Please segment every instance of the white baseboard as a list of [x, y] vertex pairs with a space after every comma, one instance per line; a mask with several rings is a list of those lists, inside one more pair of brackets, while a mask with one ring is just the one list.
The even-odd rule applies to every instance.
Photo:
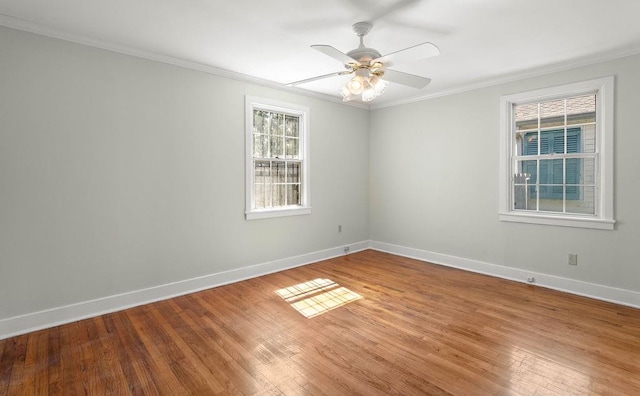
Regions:
[[638, 292], [591, 283], [556, 276], [503, 266], [465, 258], [443, 254], [376, 241], [370, 241], [371, 249], [441, 265], [516, 281], [526, 283], [527, 278], [531, 276], [535, 278], [535, 285], [547, 288], [636, 308], [640, 308], [640, 293]]
[[[224, 285], [340, 256], [344, 255], [344, 246], [329, 249], [273, 261], [143, 289], [26, 314], [0, 320], [0, 340], [22, 334], [137, 306]], [[633, 291], [518, 269], [465, 258], [375, 241], [363, 241], [347, 245], [352, 253], [368, 249], [372, 249], [436, 264], [521, 282], [526, 282], [527, 277], [534, 276], [535, 285], [632, 307], [640, 308], [640, 293]]]
[[[137, 306], [228, 284], [332, 258], [344, 255], [344, 246], [333, 248], [250, 266], [157, 286], [63, 306], [12, 317], [0, 320], [0, 340], [34, 331], [126, 309]], [[369, 240], [356, 243], [348, 244], [349, 254], [369, 248]]]

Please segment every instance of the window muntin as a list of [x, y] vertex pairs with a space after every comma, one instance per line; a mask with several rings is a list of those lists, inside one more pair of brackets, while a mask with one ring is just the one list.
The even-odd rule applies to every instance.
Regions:
[[247, 97], [247, 168], [247, 201], [246, 215], [248, 219], [310, 213], [308, 189], [308, 109], [294, 105], [279, 103], [272, 100]]
[[609, 229], [613, 228], [612, 178], [613, 114], [613, 77], [501, 97], [502, 115], [505, 122], [501, 138], [501, 220], [535, 223]]

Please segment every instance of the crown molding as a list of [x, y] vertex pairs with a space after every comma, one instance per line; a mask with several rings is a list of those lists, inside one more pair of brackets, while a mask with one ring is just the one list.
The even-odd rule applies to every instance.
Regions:
[[622, 49], [585, 57], [578, 59], [514, 73], [498, 78], [477, 81], [459, 86], [409, 98], [371, 104], [367, 104], [356, 102], [345, 102], [337, 97], [279, 83], [184, 59], [137, 49], [130, 47], [92, 39], [5, 14], [0, 14], [0, 25], [10, 28], [114, 52], [210, 74], [216, 76], [318, 99], [334, 103], [367, 110], [373, 110], [410, 104], [498, 85], [573, 69], [640, 54], [640, 48]]
[[370, 110], [392, 107], [424, 101], [446, 96], [462, 93], [479, 89], [546, 75], [587, 66], [613, 60], [639, 55], [640, 53], [640, 48], [627, 49], [612, 51], [574, 60], [522, 71], [514, 73], [501, 77], [493, 79], [478, 81], [453, 88], [435, 92], [428, 94], [384, 103], [374, 104], [370, 106]]
[[87, 46], [175, 66], [209, 74], [224, 78], [287, 92], [344, 105], [369, 110], [369, 105], [353, 102], [344, 102], [339, 98], [333, 96], [311, 91], [296, 87], [289, 87], [284, 84], [239, 73], [209, 65], [184, 59], [125, 46], [88, 38], [58, 29], [48, 27], [37, 23], [3, 14], [0, 14], [0, 26], [14, 29]]

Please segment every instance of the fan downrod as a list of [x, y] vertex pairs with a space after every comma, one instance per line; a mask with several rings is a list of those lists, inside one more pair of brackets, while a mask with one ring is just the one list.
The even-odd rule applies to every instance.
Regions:
[[368, 65], [371, 60], [376, 59], [381, 57], [381, 54], [376, 50], [372, 48], [367, 48], [364, 44], [364, 36], [368, 34], [373, 26], [370, 22], [362, 21], [364, 22], [357, 22], [352, 26], [353, 30], [359, 38], [360, 42], [358, 48], [355, 49], [347, 53], [347, 55], [361, 63]]

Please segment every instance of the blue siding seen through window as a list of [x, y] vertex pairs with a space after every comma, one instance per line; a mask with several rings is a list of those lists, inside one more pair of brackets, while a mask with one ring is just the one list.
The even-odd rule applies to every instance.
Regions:
[[[563, 199], [563, 173], [566, 173], [566, 199], [571, 200], [580, 199], [578, 185], [581, 179], [581, 174], [580, 158], [568, 158], [565, 160], [566, 166], [566, 171], [563, 167], [563, 159], [544, 159], [523, 161], [523, 171], [531, 175], [531, 184], [529, 193], [535, 197], [535, 190], [538, 179], [538, 161], [540, 170], [539, 183], [539, 199]], [[524, 134], [523, 151], [524, 156], [534, 155], [565, 154], [565, 142], [564, 129], [540, 131], [540, 143], [538, 148], [538, 131]], [[581, 128], [568, 128], [566, 138], [567, 146], [566, 154], [581, 152]]]

